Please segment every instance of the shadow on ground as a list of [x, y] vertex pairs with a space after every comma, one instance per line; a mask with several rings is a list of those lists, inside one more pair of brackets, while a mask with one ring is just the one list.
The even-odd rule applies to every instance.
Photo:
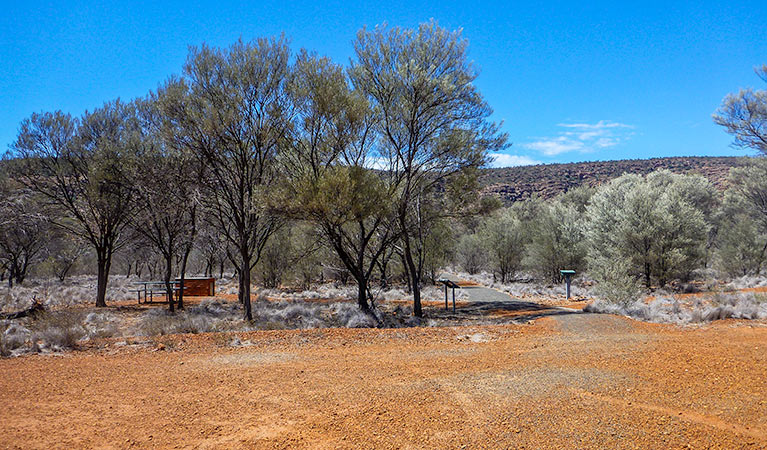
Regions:
[[426, 315], [431, 319], [443, 321], [452, 321], [463, 322], [473, 320], [480, 320], [484, 323], [523, 323], [543, 317], [582, 314], [582, 311], [573, 309], [542, 305], [536, 303], [513, 299], [504, 294], [507, 300], [499, 301], [462, 301], [453, 312], [451, 303], [446, 311], [444, 306], [425, 308]]

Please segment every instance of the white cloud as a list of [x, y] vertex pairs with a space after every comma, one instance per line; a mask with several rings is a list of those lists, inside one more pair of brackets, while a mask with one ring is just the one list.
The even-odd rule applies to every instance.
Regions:
[[496, 154], [492, 154], [491, 156], [493, 160], [490, 166], [498, 168], [501, 167], [506, 167], [541, 164], [541, 162], [533, 159], [527, 156], [516, 155], [512, 155], [504, 153], [498, 153]]
[[561, 123], [557, 125], [565, 129], [555, 136], [541, 138], [535, 141], [521, 145], [529, 149], [538, 151], [547, 156], [553, 156], [568, 152], [575, 151], [583, 153], [604, 149], [616, 146], [627, 140], [634, 134], [630, 131], [633, 126], [616, 122], [601, 120], [595, 124], [581, 123]]
[[534, 150], [539, 151], [547, 156], [552, 156], [571, 151], [582, 150], [584, 146], [583, 141], [577, 140], [564, 136], [558, 136], [560, 137], [546, 138], [533, 142], [527, 144], [523, 144], [524, 147]]
[[633, 128], [632, 126], [616, 122], [601, 120], [595, 124], [579, 123], [561, 123], [557, 125], [559, 126], [568, 128], [587, 129], [592, 129], [597, 130], [613, 128]]

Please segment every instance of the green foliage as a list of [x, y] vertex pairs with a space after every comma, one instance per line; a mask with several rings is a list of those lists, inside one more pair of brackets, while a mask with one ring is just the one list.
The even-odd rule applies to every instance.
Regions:
[[727, 231], [722, 232], [717, 243], [717, 261], [719, 269], [728, 275], [734, 277], [749, 275], [758, 275], [764, 262], [767, 243], [764, 233], [760, 232], [757, 222], [747, 215], [741, 214], [726, 218], [722, 225], [722, 229]]
[[642, 291], [642, 287], [638, 277], [632, 275], [634, 268], [631, 267], [631, 262], [623, 259], [613, 260], [612, 264], [604, 264], [597, 266], [590, 267], [589, 273], [596, 282], [595, 288], [595, 292], [603, 298], [615, 303], [623, 305], [629, 305], [636, 301], [641, 295]]
[[750, 160], [749, 164], [743, 167], [734, 168], [730, 171], [729, 182], [729, 188], [726, 194], [728, 206], [741, 211], [757, 221], [762, 232], [767, 232], [767, 160], [757, 158]]
[[475, 274], [486, 268], [488, 261], [488, 255], [486, 249], [480, 237], [476, 234], [465, 234], [459, 238], [456, 248], [456, 255], [459, 263], [464, 270], [470, 274]]
[[382, 155], [393, 169], [411, 172], [431, 172], [438, 177], [452, 173], [465, 167], [476, 167], [487, 161], [487, 151], [501, 148], [505, 145], [506, 135], [498, 132], [499, 126], [487, 121], [492, 111], [473, 83], [478, 74], [467, 56], [468, 41], [462, 38], [459, 31], [452, 32], [438, 26], [435, 20], [421, 25], [416, 29], [389, 28], [381, 25], [370, 31], [364, 29], [360, 31], [354, 44], [357, 59], [350, 71], [355, 86], [372, 100], [381, 119], [387, 146]]
[[663, 286], [672, 279], [686, 277], [702, 261], [708, 228], [699, 198], [704, 196], [699, 190], [708, 191], [707, 184], [689, 180], [689, 176], [673, 174], [667, 171], [659, 171], [644, 177], [633, 175], [625, 175], [601, 187], [592, 198], [587, 210], [589, 220], [586, 233], [589, 244], [588, 260], [591, 273], [594, 278], [602, 281], [617, 280], [624, 282], [641, 279], [648, 288], [653, 281]]
[[767, 198], [767, 161], [760, 159], [754, 159], [745, 167], [733, 168], [730, 172], [729, 187], [726, 193], [719, 223], [720, 232], [717, 243], [717, 260], [721, 269], [730, 276], [739, 276], [760, 273], [767, 249]]
[[131, 178], [141, 142], [135, 106], [116, 100], [105, 104], [92, 112], [86, 112], [79, 120], [61, 112], [34, 114], [22, 122], [18, 137], [12, 148], [19, 157], [19, 164], [15, 165], [15, 177], [33, 192], [42, 197], [58, 211], [51, 218], [56, 225], [91, 245], [97, 256], [98, 283], [96, 305], [105, 306], [106, 289], [113, 253], [124, 244], [123, 233], [128, 224], [135, 198]]
[[286, 274], [290, 268], [295, 256], [290, 231], [286, 226], [275, 233], [272, 237], [266, 244], [262, 252], [261, 258], [256, 267], [261, 283], [267, 288], [275, 288], [280, 287]]
[[503, 284], [520, 269], [525, 250], [526, 236], [522, 222], [516, 213], [517, 209], [503, 209], [488, 217], [480, 226], [479, 234], [488, 257], [490, 266], [495, 277], [499, 278]]
[[450, 261], [453, 256], [455, 241], [456, 237], [449, 221], [445, 219], [441, 219], [434, 222], [429, 229], [424, 242], [424, 265], [426, 273], [432, 283], [436, 283], [441, 271]]
[[467, 56], [468, 42], [460, 37], [460, 32], [450, 32], [431, 21], [413, 29], [390, 28], [381, 25], [370, 31], [362, 29], [354, 43], [356, 58], [349, 72], [354, 86], [371, 102], [380, 138], [379, 158], [387, 176], [396, 187], [395, 207], [399, 234], [402, 242], [403, 257], [414, 295], [414, 314], [421, 317], [420, 288], [426, 256], [425, 241], [431, 223], [448, 214], [450, 209], [433, 203], [435, 191], [449, 178], [455, 178], [458, 184], [470, 182], [469, 178], [461, 179], [461, 173], [489, 162], [488, 152], [506, 147], [507, 135], [500, 132], [500, 125], [489, 121], [492, 111], [473, 83], [478, 74]]
[[526, 241], [524, 265], [538, 276], [552, 283], [562, 282], [560, 270], [567, 269], [579, 271], [583, 270], [587, 248], [584, 237], [586, 216], [585, 210], [595, 190], [587, 186], [582, 186], [570, 190], [553, 200], [545, 202], [534, 196], [530, 201], [514, 204], [513, 211], [523, 227], [527, 228], [527, 232], [522, 232], [518, 239]]
[[[755, 149], [763, 154], [767, 154], [767, 90], [741, 89], [738, 93], [728, 95], [724, 100], [721, 106], [713, 116], [715, 123], [724, 127], [729, 134], [733, 135], [735, 146]], [[767, 64], [756, 69], [757, 74], [767, 83]]]
[[561, 281], [560, 269], [569, 269], [581, 271], [586, 251], [584, 240], [584, 216], [578, 212], [577, 207], [571, 204], [563, 204], [560, 200], [530, 206], [534, 208], [526, 214], [533, 214], [528, 223], [530, 230], [524, 263], [527, 267], [540, 277], [552, 283], [557, 283]]
[[309, 217], [325, 222], [332, 226], [343, 226], [344, 224], [364, 221], [369, 217], [386, 215], [388, 204], [387, 189], [381, 178], [375, 173], [364, 168], [356, 166], [332, 166], [326, 169], [318, 178], [309, 177], [297, 181], [298, 187], [294, 200], [297, 210]]
[[322, 278], [324, 267], [329, 258], [332, 258], [332, 251], [325, 247], [320, 245], [317, 241], [315, 233], [305, 229], [309, 227], [302, 226], [300, 231], [294, 230], [293, 244], [298, 254], [292, 265], [291, 271], [294, 279], [300, 288], [309, 289], [311, 285]]
[[596, 191], [596, 188], [586, 185], [582, 185], [569, 190], [557, 197], [557, 200], [564, 205], [572, 206], [581, 214], [585, 214], [588, 203]]

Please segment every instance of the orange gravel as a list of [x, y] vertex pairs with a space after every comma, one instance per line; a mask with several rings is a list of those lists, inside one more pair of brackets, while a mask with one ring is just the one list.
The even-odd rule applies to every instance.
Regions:
[[434, 448], [767, 448], [767, 326], [762, 323], [726, 321], [703, 327], [681, 327], [640, 323], [613, 316], [559, 313], [529, 324], [440, 328], [236, 332], [240, 346], [230, 346], [235, 334], [216, 334], [168, 336], [144, 343], [136, 339], [118, 347], [113, 339], [84, 350], [57, 356], [31, 356], [0, 360], [0, 448], [70, 448], [93, 447], [126, 448]]

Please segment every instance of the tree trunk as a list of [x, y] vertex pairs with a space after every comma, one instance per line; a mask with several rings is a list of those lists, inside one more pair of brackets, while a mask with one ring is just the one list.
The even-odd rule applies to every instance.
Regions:
[[172, 314], [175, 310], [175, 305], [173, 297], [173, 287], [171, 283], [172, 269], [172, 256], [169, 255], [165, 257], [165, 272], [164, 279], [166, 290], [166, 294], [168, 302], [168, 309]]
[[28, 268], [28, 260], [25, 260], [21, 266], [19, 268], [16, 273], [16, 284], [20, 286], [23, 282], [25, 280]]
[[382, 258], [378, 265], [379, 265], [379, 269], [381, 273], [381, 288], [384, 290], [388, 289], [388, 268], [389, 258]]
[[240, 304], [244, 304], [243, 289], [244, 291], [243, 284], [243, 279], [241, 273], [241, 272], [238, 268], [235, 272], [235, 276], [237, 277], [238, 281], [238, 301]]
[[[75, 263], [66, 263], [64, 267], [58, 271], [57, 276], [60, 282], [63, 283], [65, 280], [69, 272], [72, 268], [74, 264]], [[128, 276], [130, 275], [129, 273]]]
[[204, 273], [206, 277], [210, 277], [212, 273], [212, 268], [213, 264], [212, 260], [208, 258], [206, 261], [205, 266]]
[[404, 253], [407, 270], [410, 275], [413, 297], [413, 315], [420, 318], [424, 316], [423, 315], [420, 294], [420, 288], [421, 284], [420, 273], [413, 260], [410, 246], [409, 237], [404, 236], [405, 244]]
[[404, 254], [401, 256], [402, 262], [402, 266], [405, 273], [405, 277], [407, 290], [406, 292], [408, 293], [412, 293], [413, 292], [412, 285], [412, 280], [410, 275], [410, 271], [407, 263]]
[[250, 292], [251, 294], [250, 283], [250, 261], [246, 251], [242, 255], [243, 259], [240, 271], [240, 278], [241, 282], [240, 287], [241, 296], [245, 312], [245, 319], [249, 321], [253, 320], [252, 314]]
[[368, 292], [367, 287], [367, 280], [365, 280], [364, 276], [355, 277], [358, 284], [358, 305], [361, 310], [365, 312], [370, 312], [370, 307], [367, 300], [367, 296]]
[[180, 273], [180, 280], [178, 298], [178, 309], [184, 309], [183, 299], [184, 295], [185, 275], [188, 260], [192, 247], [188, 246], [184, 253], [183, 258], [181, 262]]
[[644, 267], [644, 275], [646, 288], [650, 289], [651, 285], [651, 275], [650, 264], [645, 262]]
[[419, 317], [423, 317], [422, 307], [421, 303], [420, 290], [421, 281], [419, 276], [417, 275], [417, 271], [411, 269], [411, 277], [413, 289], [413, 312], [414, 316]]
[[106, 291], [108, 279], [109, 263], [106, 250], [97, 250], [97, 290], [96, 307], [106, 307]]

